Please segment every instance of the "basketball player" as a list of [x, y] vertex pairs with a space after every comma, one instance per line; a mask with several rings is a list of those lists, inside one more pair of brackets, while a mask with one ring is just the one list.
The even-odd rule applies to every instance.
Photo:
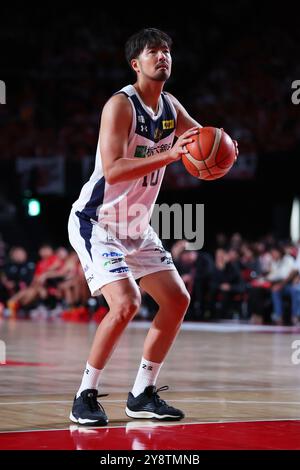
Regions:
[[[179, 160], [186, 151], [185, 146], [199, 130], [200, 124], [194, 120], [173, 96], [163, 91], [164, 84], [170, 76], [172, 63], [171, 54], [171, 37], [157, 29], [149, 28], [136, 33], [126, 42], [126, 57], [136, 76], [135, 84], [126, 86], [109, 99], [103, 108], [94, 174], [83, 187], [79, 198], [73, 205], [69, 221], [69, 232], [70, 242], [78, 254], [93, 297], [102, 294], [111, 309], [98, 326], [80, 386], [75, 397], [70, 419], [77, 423], [85, 425], [107, 425], [108, 419], [102, 406], [97, 402], [98, 388], [103, 370], [126, 326], [139, 310], [141, 297], [137, 282], [158, 304], [159, 308], [145, 339], [142, 358], [133, 387], [128, 396], [126, 414], [133, 418], [155, 418], [161, 420], [180, 420], [185, 416], [182, 411], [169, 405], [159, 397], [158, 392], [169, 387], [156, 388], [156, 381], [163, 362], [176, 337], [190, 301], [189, 295], [173, 263], [170, 253], [165, 251], [159, 238], [148, 223], [161, 185], [166, 165]], [[175, 135], [178, 139], [172, 147]]]

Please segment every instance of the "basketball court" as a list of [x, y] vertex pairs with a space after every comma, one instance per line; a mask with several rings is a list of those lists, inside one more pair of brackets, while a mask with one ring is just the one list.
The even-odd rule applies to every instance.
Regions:
[[110, 420], [108, 427], [82, 427], [70, 422], [68, 418], [73, 399], [96, 327], [96, 323], [69, 323], [61, 321], [2, 320], [0, 326], [0, 338], [6, 343], [6, 364], [1, 364], [0, 408], [1, 419], [0, 449], [133, 450], [161, 450], [296, 449], [300, 450], [300, 364], [292, 363], [293, 341], [300, 339], [300, 328], [295, 327], [253, 326], [234, 323], [213, 324], [205, 323], [185, 323], [171, 352], [160, 374], [158, 386], [169, 385], [169, 391], [161, 392], [160, 396], [185, 412], [186, 416], [182, 421], [173, 423], [142, 420], [132, 420], [125, 415], [125, 403], [135, 377], [142, 349], [143, 340], [149, 324], [141, 322], [132, 322], [123, 336], [102, 377], [102, 385], [99, 392], [110, 394], [101, 400]]

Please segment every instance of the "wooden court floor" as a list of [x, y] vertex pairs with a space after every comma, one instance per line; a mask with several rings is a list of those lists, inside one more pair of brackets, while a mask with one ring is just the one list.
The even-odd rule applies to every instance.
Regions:
[[[0, 366], [0, 448], [14, 448], [1, 446], [1, 441], [10, 442], [21, 432], [33, 432], [51, 430], [61, 430], [69, 434], [75, 431], [84, 435], [83, 448], [88, 448], [95, 432], [106, 433], [110, 428], [112, 433], [121, 430], [128, 438], [130, 430], [134, 429], [143, 434], [148, 425], [154, 437], [157, 429], [164, 430], [164, 439], [176, 436], [176, 432], [185, 429], [190, 432], [187, 442], [204, 430], [206, 425], [216, 424], [210, 445], [213, 449], [215, 436], [220, 434], [225, 425], [235, 430], [235, 435], [250, 432], [255, 423], [262, 423], [279, 431], [273, 446], [285, 449], [284, 439], [288, 439], [284, 422], [295, 439], [295, 433], [300, 446], [300, 365], [292, 362], [293, 342], [300, 339], [300, 329], [275, 327], [263, 328], [239, 325], [201, 324], [193, 325], [186, 322], [161, 371], [157, 386], [169, 385], [170, 390], [160, 394], [175, 406], [183, 409], [186, 415], [185, 420], [175, 424], [133, 421], [125, 415], [124, 408], [127, 395], [133, 383], [140, 360], [143, 342], [148, 326], [140, 322], [130, 324], [102, 376], [100, 392], [110, 394], [101, 401], [110, 419], [109, 428], [98, 430], [79, 429], [69, 421], [68, 417], [74, 394], [79, 384], [96, 325], [92, 323], [86, 324], [66, 323], [59, 320], [50, 322], [44, 321], [0, 320], [0, 338], [6, 345], [6, 364]], [[188, 448], [199, 448], [197, 442]]]

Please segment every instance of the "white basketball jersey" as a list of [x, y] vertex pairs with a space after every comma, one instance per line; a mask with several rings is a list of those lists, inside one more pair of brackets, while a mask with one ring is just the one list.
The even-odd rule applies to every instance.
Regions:
[[[129, 233], [128, 228], [131, 224], [134, 232], [139, 224], [142, 232], [148, 226], [165, 171], [165, 166], [136, 180], [125, 181], [113, 184], [109, 184], [104, 177], [100, 152], [100, 141], [98, 141], [96, 156], [95, 169], [89, 181], [83, 186], [79, 198], [73, 205], [74, 210], [79, 218], [108, 228], [115, 232]], [[156, 116], [143, 102], [133, 85], [128, 85], [117, 92], [126, 95], [132, 107], [133, 115], [126, 157], [132, 159], [143, 158], [167, 151], [171, 148], [174, 139], [176, 127], [176, 111], [170, 99], [166, 93], [162, 93], [159, 100], [159, 110]]]

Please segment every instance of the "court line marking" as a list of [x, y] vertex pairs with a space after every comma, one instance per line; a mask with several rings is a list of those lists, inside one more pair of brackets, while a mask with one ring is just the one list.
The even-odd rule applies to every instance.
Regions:
[[[300, 421], [300, 416], [295, 418], [285, 418], [263, 419], [236, 420], [230, 421], [219, 420], [217, 421], [203, 421], [191, 422], [187, 423], [182, 421], [174, 423], [160, 422], [155, 422], [129, 421], [124, 425], [113, 425], [106, 427], [82, 427], [75, 424], [71, 425], [66, 428], [33, 429], [23, 430], [16, 430], [0, 431], [0, 435], [2, 434], [19, 433], [42, 432], [63, 431], [69, 431], [72, 426], [78, 430], [84, 433], [84, 431], [92, 431], [98, 429], [103, 429], [103, 431], [110, 429], [120, 429], [137, 430], [140, 428], [169, 426], [167, 427], [176, 426], [198, 425], [209, 424], [234, 424], [259, 423], [263, 422], [267, 423], [288, 421], [289, 422]], [[137, 427], [134, 429], [134, 426], [126, 426], [130, 423], [134, 423]]]
[[[271, 401], [249, 400], [237, 400], [215, 399], [195, 399], [191, 398], [175, 399], [170, 398], [169, 400], [173, 402], [186, 403], [220, 403], [224, 404], [228, 403], [241, 404], [271, 404], [294, 405], [300, 405], [300, 401]], [[25, 405], [48, 404], [69, 404], [73, 402], [73, 400], [51, 400], [47, 401], [31, 401], [9, 402], [0, 402], [0, 405]], [[101, 403], [126, 403], [126, 399], [116, 399], [114, 400], [101, 400]]]
[[[256, 332], [279, 333], [283, 332], [296, 333], [300, 332], [299, 326], [288, 326], [266, 325], [256, 325], [237, 323], [228, 323], [224, 322], [218, 323], [190, 322], [186, 322], [181, 325], [180, 330], [191, 331], [208, 331], [221, 333], [242, 332]], [[128, 325], [127, 329], [147, 329], [151, 326], [151, 322], [143, 321], [138, 322], [132, 322]]]

